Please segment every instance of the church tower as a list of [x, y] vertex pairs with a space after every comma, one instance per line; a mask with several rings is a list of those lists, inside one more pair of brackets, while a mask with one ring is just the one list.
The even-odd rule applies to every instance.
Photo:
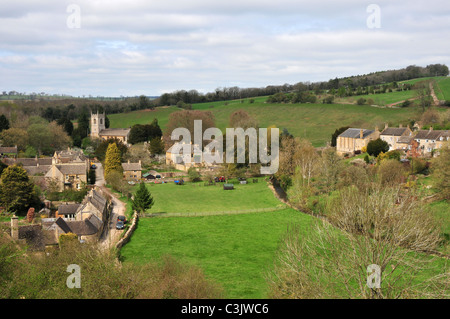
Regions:
[[99, 133], [106, 128], [105, 125], [105, 113], [99, 114], [97, 110], [97, 114], [93, 114], [91, 111], [91, 137], [99, 137]]

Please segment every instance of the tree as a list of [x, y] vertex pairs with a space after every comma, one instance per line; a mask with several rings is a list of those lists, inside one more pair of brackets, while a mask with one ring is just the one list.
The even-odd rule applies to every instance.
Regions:
[[[449, 274], [444, 265], [440, 274], [427, 280], [423, 280], [421, 272], [429, 269], [430, 257], [420, 252], [434, 252], [441, 241], [439, 228], [433, 216], [415, 198], [415, 193], [402, 194], [400, 188], [383, 188], [378, 186], [359, 191], [356, 187], [349, 187], [341, 190], [336, 198], [330, 202], [327, 208], [330, 223], [318, 219], [310, 231], [305, 233], [304, 228], [294, 227], [289, 230], [283, 240], [277, 255], [275, 266], [269, 280], [273, 298], [407, 298], [425, 297], [434, 298], [440, 297], [448, 298], [448, 286]], [[367, 285], [369, 266], [378, 266], [382, 280], [379, 287]]]
[[63, 127], [64, 131], [70, 136], [72, 135], [74, 128], [72, 121], [71, 121], [67, 118], [61, 118], [56, 121], [57, 124]]
[[111, 171], [107, 176], [106, 182], [116, 191], [120, 192], [123, 196], [128, 195], [130, 188], [131, 188], [127, 181], [123, 179], [123, 174], [118, 171]]
[[[202, 120], [202, 135], [206, 129], [215, 127], [215, 123], [214, 116], [211, 111], [189, 110], [184, 110], [182, 111], [174, 112], [169, 115], [169, 120], [163, 138], [166, 149], [170, 148], [175, 142], [171, 139], [171, 135], [174, 129], [179, 128], [185, 128], [189, 130], [191, 136], [191, 140], [193, 140], [194, 134], [194, 120]], [[205, 145], [209, 143], [209, 141], [204, 141]]]
[[370, 155], [377, 157], [379, 154], [379, 153], [383, 152], [385, 153], [389, 151], [389, 144], [385, 141], [384, 141], [379, 138], [378, 139], [370, 141], [367, 146], [367, 153]]
[[331, 141], [331, 145], [332, 147], [336, 147], [337, 143], [337, 137], [349, 128], [350, 127], [346, 126], [335, 130], [336, 131], [332, 134]]
[[[128, 150], [128, 147], [120, 140], [116, 138], [110, 138], [106, 140], [102, 140], [98, 145], [95, 150], [95, 156], [102, 162], [105, 158], [107, 150], [110, 144], [116, 144], [116, 145], [120, 151], [121, 155], [121, 158], [124, 158]], [[91, 143], [95, 144], [95, 140]]]
[[35, 216], [35, 208], [31, 207], [28, 210], [26, 217], [27, 221], [30, 223], [32, 222]]
[[28, 134], [26, 130], [21, 128], [11, 128], [9, 129], [3, 130], [0, 134], [0, 138], [1, 138], [3, 142], [3, 146], [17, 146], [19, 152], [20, 151], [25, 151], [26, 148], [29, 142], [29, 138]]
[[8, 212], [12, 212], [18, 215], [25, 215], [28, 208], [35, 206], [39, 201], [34, 189], [34, 184], [30, 181], [26, 170], [17, 165], [13, 165], [3, 170], [1, 177], [0, 190], [0, 203]]
[[132, 200], [132, 209], [137, 212], [140, 213], [144, 213], [144, 212], [152, 207], [154, 203], [154, 201], [151, 195], [144, 182], [141, 182], [138, 189], [135, 194]]
[[155, 137], [150, 141], [150, 145], [149, 150], [152, 155], [156, 155], [164, 153], [164, 143], [162, 139], [160, 138]]
[[123, 170], [122, 163], [121, 154], [116, 144], [117, 143], [111, 143], [108, 147], [106, 154], [105, 161], [105, 167], [104, 169], [105, 179], [107, 179], [110, 172], [117, 171], [122, 174]]
[[439, 156], [433, 160], [433, 168], [432, 170], [433, 174], [437, 179], [436, 187], [440, 190], [440, 196], [445, 199], [450, 200], [450, 169], [449, 171], [450, 163], [450, 142], [446, 142], [439, 150]]
[[245, 130], [248, 128], [253, 128], [257, 129], [258, 125], [257, 121], [244, 110], [236, 110], [230, 115], [229, 126], [231, 128], [242, 128]]
[[188, 175], [191, 182], [196, 182], [201, 180], [201, 178], [200, 174], [195, 167], [190, 167], [188, 170]]
[[1, 114], [0, 117], [0, 132], [3, 132], [1, 131], [6, 130], [10, 128], [10, 124], [9, 121], [4, 114]]

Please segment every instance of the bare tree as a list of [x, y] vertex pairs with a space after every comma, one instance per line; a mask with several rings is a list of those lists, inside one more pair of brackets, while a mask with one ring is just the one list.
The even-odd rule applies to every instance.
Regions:
[[[433, 217], [424, 210], [412, 194], [402, 194], [398, 188], [382, 188], [378, 186], [359, 192], [354, 186], [341, 191], [339, 197], [329, 205], [328, 211], [330, 223], [323, 221], [316, 221], [309, 232], [305, 233], [305, 228], [293, 227], [288, 231], [281, 245], [273, 271], [268, 276], [272, 297], [279, 298], [415, 298], [419, 297], [442, 298], [449, 298], [450, 276], [447, 259], [440, 260], [425, 253], [434, 252], [441, 241], [439, 230]], [[380, 268], [380, 286], [368, 286], [368, 279], [371, 275], [367, 268], [374, 265]], [[425, 271], [433, 271], [434, 275], [423, 281], [418, 276], [424, 276]], [[431, 269], [438, 264], [440, 269]]]

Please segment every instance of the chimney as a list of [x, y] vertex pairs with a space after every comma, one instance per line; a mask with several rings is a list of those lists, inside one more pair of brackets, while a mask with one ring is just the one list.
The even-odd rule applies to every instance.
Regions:
[[429, 131], [429, 132], [433, 131], [433, 127], [431, 125]]
[[399, 128], [402, 128], [403, 127], [401, 123], [399, 126]]
[[388, 123], [385, 123], [385, 128], [383, 129], [387, 129], [388, 127]]
[[17, 241], [19, 238], [19, 234], [18, 217], [15, 215], [13, 215], [11, 219], [11, 236], [13, 240]]
[[141, 160], [138, 161], [139, 165], [141, 165]]
[[363, 129], [360, 129], [360, 137], [362, 140], [363, 136]]
[[128, 164], [130, 164], [130, 160], [128, 160]]

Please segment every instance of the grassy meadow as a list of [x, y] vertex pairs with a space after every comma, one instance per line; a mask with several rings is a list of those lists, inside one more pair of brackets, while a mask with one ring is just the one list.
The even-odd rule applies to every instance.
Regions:
[[263, 178], [259, 178], [257, 183], [252, 183], [250, 178], [248, 184], [234, 184], [235, 189], [230, 191], [223, 190], [221, 183], [214, 186], [204, 186], [203, 182], [194, 183], [186, 182], [185, 185], [177, 185], [172, 182], [163, 184], [146, 184], [153, 197], [157, 199], [151, 210], [152, 213], [200, 213], [217, 212], [240, 211], [256, 210], [261, 209], [275, 208], [281, 204], [272, 194]]
[[[210, 103], [194, 104], [193, 109], [212, 111], [215, 118], [216, 127], [224, 131], [229, 122], [230, 115], [235, 111], [241, 109], [245, 110], [258, 121], [260, 127], [267, 127], [274, 124], [281, 129], [286, 128], [292, 135], [309, 139], [315, 147], [325, 146], [334, 131], [342, 126], [361, 127], [373, 129], [378, 125], [382, 129], [385, 122], [396, 125], [400, 122], [405, 122], [417, 116], [417, 108], [383, 108], [367, 106], [361, 106], [350, 104], [271, 104], [265, 103], [265, 98], [256, 98], [254, 104], [245, 99], [243, 104], [239, 101], [231, 101]], [[170, 113], [181, 110], [174, 106], [158, 108], [152, 111], [144, 110], [121, 114], [113, 114], [109, 115], [112, 128], [119, 127], [129, 127], [135, 124], [146, 124], [157, 118], [161, 128], [165, 129]]]
[[267, 294], [267, 284], [265, 276], [272, 265], [274, 257], [282, 235], [286, 232], [288, 225], [295, 223], [302, 226], [302, 230], [306, 233], [312, 220], [311, 216], [300, 213], [292, 209], [285, 209], [280, 211], [234, 215], [191, 217], [149, 218], [140, 218], [138, 226], [130, 241], [121, 251], [121, 255], [125, 262], [145, 263], [153, 259], [157, 259], [168, 254], [185, 263], [193, 264], [202, 268], [206, 276], [222, 285], [225, 291], [225, 298], [265, 298]]

